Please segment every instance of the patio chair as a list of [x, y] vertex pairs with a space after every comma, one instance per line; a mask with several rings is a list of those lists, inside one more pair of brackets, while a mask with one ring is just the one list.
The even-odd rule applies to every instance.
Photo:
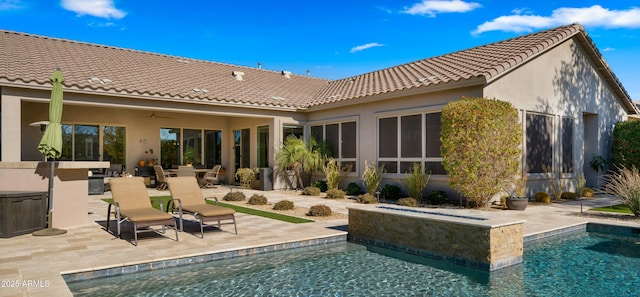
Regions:
[[153, 167], [156, 176], [157, 190], [166, 190], [167, 188], [167, 177], [175, 176], [174, 174], [166, 173], [164, 171], [161, 165], [154, 165]]
[[178, 169], [178, 176], [188, 176], [195, 177], [195, 174], [194, 167], [190, 166], [179, 166]]
[[[109, 204], [107, 218], [106, 230], [109, 231], [109, 225], [112, 205], [115, 207], [115, 215], [117, 226], [117, 236], [121, 239], [121, 225], [124, 221], [128, 221], [132, 223], [134, 228], [134, 245], [137, 246], [138, 238], [138, 233], [147, 232], [165, 233], [167, 226], [172, 226], [176, 233], [176, 241], [178, 241], [178, 231], [176, 222], [172, 214], [163, 211], [162, 204], [160, 201], [160, 210], [153, 208], [143, 178], [139, 177], [125, 177], [121, 178], [112, 178], [110, 182], [113, 202]], [[162, 230], [156, 230], [148, 227], [162, 225]]]
[[222, 167], [221, 165], [215, 165], [214, 167], [206, 172], [204, 176], [205, 184], [201, 187], [206, 188], [215, 187], [215, 185], [220, 183], [220, 171]]
[[187, 213], [193, 215], [200, 223], [201, 238], [204, 238], [204, 226], [206, 222], [217, 221], [218, 229], [221, 229], [221, 220], [233, 220], [225, 224], [234, 224], [235, 234], [238, 234], [235, 216], [235, 210], [231, 208], [218, 206], [218, 202], [217, 198], [213, 197], [216, 201], [216, 205], [206, 204], [207, 198], [205, 198], [196, 180], [191, 177], [179, 177], [170, 177], [167, 181], [174, 203], [177, 203], [178, 212], [180, 215], [180, 230], [184, 231], [182, 214]]

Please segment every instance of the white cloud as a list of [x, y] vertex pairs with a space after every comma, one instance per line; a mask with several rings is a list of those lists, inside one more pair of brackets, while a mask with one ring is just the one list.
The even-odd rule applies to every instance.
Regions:
[[61, 4], [63, 8], [75, 12], [79, 15], [89, 15], [102, 18], [112, 18], [119, 19], [123, 18], [127, 13], [123, 11], [118, 9], [114, 6], [113, 0], [62, 0]]
[[489, 31], [524, 32], [530, 32], [536, 29], [547, 28], [553, 26], [563, 25], [577, 22], [585, 26], [595, 27], [616, 28], [640, 28], [640, 8], [634, 7], [624, 10], [611, 10], [598, 5], [594, 5], [590, 7], [578, 8], [559, 8], [554, 10], [550, 16], [544, 16], [528, 14], [519, 14], [528, 10], [514, 10], [514, 15], [501, 16], [478, 26], [472, 33], [474, 35]]
[[602, 51], [604, 52], [615, 51], [615, 48], [607, 47], [605, 48], [603, 48]]
[[406, 8], [401, 12], [413, 15], [426, 15], [430, 17], [434, 17], [438, 13], [461, 13], [471, 11], [482, 6], [478, 3], [474, 2], [468, 2], [460, 0], [423, 0], [422, 2], [414, 4], [412, 7]]
[[370, 48], [384, 46], [384, 44], [376, 43], [367, 43], [369, 44], [360, 45], [352, 48], [349, 52], [351, 53], [355, 53], [359, 51], [365, 50]]
[[22, 2], [24, 1], [18, 0], [0, 0], [0, 11], [17, 10], [21, 9], [26, 7], [26, 4]]

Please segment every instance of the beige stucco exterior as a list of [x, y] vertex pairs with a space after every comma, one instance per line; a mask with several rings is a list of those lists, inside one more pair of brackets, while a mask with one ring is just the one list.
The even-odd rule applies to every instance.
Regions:
[[[626, 120], [630, 111], [627, 102], [621, 102], [619, 87], [609, 84], [592, 53], [572, 38], [501, 73], [497, 76], [480, 75], [363, 96], [351, 99], [299, 108], [190, 99], [111, 91], [68, 88], [64, 90], [63, 124], [109, 125], [126, 127], [126, 169], [134, 168], [140, 159], [148, 157], [144, 152], [153, 148], [156, 158], [160, 157], [160, 128], [173, 128], [215, 130], [222, 131], [222, 165], [228, 169], [234, 169], [234, 130], [250, 129], [250, 167], [257, 167], [257, 127], [269, 126], [268, 164], [273, 169], [275, 162], [275, 155], [283, 140], [283, 125], [302, 125], [308, 138], [311, 126], [356, 121], [356, 168], [342, 183], [359, 182], [366, 162], [379, 161], [378, 145], [385, 142], [378, 137], [378, 118], [439, 112], [446, 104], [464, 97], [483, 97], [509, 101], [518, 109], [521, 119], [525, 119], [527, 113], [539, 113], [552, 116], [555, 124], [564, 117], [575, 119], [573, 155], [577, 175], [584, 171], [589, 185], [597, 184], [597, 173], [587, 165], [593, 155], [609, 156], [612, 130], [617, 122]], [[1, 88], [1, 159], [3, 163], [39, 161], [43, 158], [36, 148], [40, 138], [40, 130], [29, 123], [47, 120], [50, 90], [43, 86], [14, 83]], [[554, 167], [552, 175], [536, 174], [529, 176], [528, 195], [540, 191], [548, 191], [547, 184], [549, 179], [563, 178], [570, 189], [575, 174], [559, 174], [560, 136], [558, 125], [554, 125], [554, 133], [552, 138]], [[458, 197], [448, 186], [448, 178], [443, 175], [433, 175], [426, 190], [446, 189], [454, 200]], [[7, 188], [16, 183], [17, 175], [1, 172], [3, 180], [2, 184]], [[385, 174], [385, 183], [403, 182], [404, 174]], [[274, 183], [275, 188], [285, 187], [285, 183], [277, 179]], [[233, 170], [227, 170], [227, 181], [233, 181]], [[80, 179], [86, 189], [86, 176]], [[151, 118], [152, 112], [162, 117]]]

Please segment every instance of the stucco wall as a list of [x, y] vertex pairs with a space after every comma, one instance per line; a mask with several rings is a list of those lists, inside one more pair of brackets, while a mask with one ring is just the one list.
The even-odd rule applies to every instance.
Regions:
[[[333, 108], [310, 112], [308, 120], [309, 125], [327, 124], [348, 121], [356, 121], [358, 129], [357, 139], [358, 165], [356, 172], [351, 174], [342, 183], [344, 187], [350, 182], [361, 183], [360, 177], [364, 169], [365, 160], [369, 162], [377, 161], [378, 151], [378, 118], [392, 116], [408, 115], [433, 111], [439, 111], [449, 102], [458, 100], [462, 97], [483, 96], [480, 87], [466, 87], [458, 89], [434, 92], [381, 100], [372, 99], [362, 100], [360, 104], [348, 106], [338, 106]], [[457, 199], [457, 194], [448, 188], [448, 179], [444, 176], [433, 175], [425, 191], [425, 194], [437, 189], [447, 190], [450, 194], [450, 198]], [[386, 174], [382, 184], [389, 183], [393, 184], [404, 183], [404, 174]]]
[[[581, 47], [571, 39], [559, 45], [543, 55], [517, 68], [487, 85], [485, 89], [485, 97], [512, 102], [521, 112], [522, 119], [527, 111], [555, 115], [554, 126], [558, 128], [557, 123], [564, 117], [570, 117], [575, 120], [574, 141], [574, 161], [576, 174], [584, 171], [589, 186], [597, 186], [597, 174], [588, 164], [594, 155], [601, 155], [607, 160], [610, 156], [613, 128], [616, 123], [627, 119], [627, 114], [622, 104], [614, 95], [610, 88], [598, 72]], [[531, 192], [533, 188], [549, 190], [546, 176], [529, 176]], [[559, 168], [560, 144], [561, 138], [560, 131], [556, 128], [554, 141], [555, 168]], [[561, 176], [570, 190], [574, 189], [573, 174], [565, 174]]]

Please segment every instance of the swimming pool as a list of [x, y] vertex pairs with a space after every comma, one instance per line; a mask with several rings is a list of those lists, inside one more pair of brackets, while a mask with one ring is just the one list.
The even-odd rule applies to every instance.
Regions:
[[217, 261], [200, 264], [72, 283], [67, 284], [75, 296], [254, 296], [496, 296], [637, 296], [640, 284], [640, 238], [608, 235], [590, 232], [530, 244], [525, 248], [524, 263], [490, 273], [376, 247], [344, 242]]

